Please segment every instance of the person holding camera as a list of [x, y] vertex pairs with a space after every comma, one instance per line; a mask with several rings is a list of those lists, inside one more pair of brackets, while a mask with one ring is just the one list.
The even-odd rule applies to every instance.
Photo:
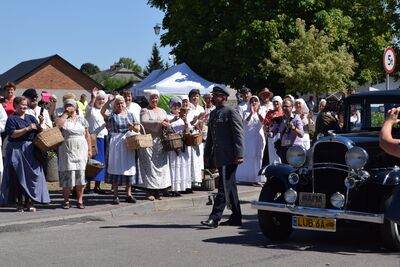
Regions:
[[[391, 155], [396, 157], [400, 157], [400, 139], [394, 138], [392, 134], [392, 127], [400, 123], [400, 107], [396, 107], [389, 110], [386, 118], [382, 126], [380, 133], [379, 145], [385, 152]], [[385, 217], [399, 224], [400, 222], [400, 188], [398, 185], [394, 190], [392, 200], [385, 213]]]
[[283, 163], [287, 164], [286, 153], [289, 148], [294, 145], [298, 145], [302, 146], [303, 143], [302, 138], [304, 134], [303, 125], [301, 120], [298, 115], [293, 114], [293, 102], [290, 98], [286, 98], [283, 102], [282, 109], [283, 107], [283, 113], [282, 122], [279, 124], [275, 124], [274, 128], [272, 129], [272, 133], [275, 135], [279, 133], [280, 139], [280, 144], [277, 148], [277, 153]]

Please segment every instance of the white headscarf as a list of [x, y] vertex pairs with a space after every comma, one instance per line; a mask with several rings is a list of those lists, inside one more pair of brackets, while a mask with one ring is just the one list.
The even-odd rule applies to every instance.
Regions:
[[73, 99], [67, 99], [63, 102], [64, 108], [66, 105], [70, 105], [74, 106], [75, 110], [77, 107], [77, 102]]
[[160, 96], [160, 95], [159, 91], [155, 89], [150, 89], [152, 90], [144, 90], [145, 97], [148, 102], [150, 102], [150, 98], [153, 94], [154, 95]]
[[304, 100], [305, 99], [299, 98], [295, 100], [295, 103], [298, 102], [301, 104], [301, 112], [305, 114], [309, 113], [309, 109], [306, 104]]
[[251, 112], [251, 108], [250, 101], [252, 98], [258, 99], [257, 100], [260, 104], [260, 101], [258, 97], [254, 95], [252, 95], [249, 99], [249, 104], [247, 106], [247, 112]]
[[105, 91], [101, 90], [99, 90], [96, 96], [96, 99], [100, 98], [105, 99], [107, 98], [107, 93], [106, 95]]
[[279, 96], [275, 96], [272, 98], [272, 102], [278, 101], [282, 106], [283, 101], [281, 97]]
[[295, 103], [295, 98], [290, 94], [287, 95], [283, 98], [290, 98], [291, 99], [293, 104]]

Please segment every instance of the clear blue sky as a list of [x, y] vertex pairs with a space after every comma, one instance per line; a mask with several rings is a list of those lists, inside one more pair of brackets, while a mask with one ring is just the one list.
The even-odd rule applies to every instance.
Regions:
[[[107, 68], [121, 57], [130, 57], [144, 69], [151, 54], [152, 46], [155, 42], [159, 45], [159, 36], [155, 35], [153, 28], [156, 23], [161, 23], [164, 15], [161, 11], [147, 5], [147, 0], [34, 0], [0, 0], [0, 75], [22, 61], [58, 54], [78, 68], [84, 63], [88, 62], [98, 65], [102, 70]], [[160, 49], [162, 59], [172, 64], [168, 59], [169, 47]]]

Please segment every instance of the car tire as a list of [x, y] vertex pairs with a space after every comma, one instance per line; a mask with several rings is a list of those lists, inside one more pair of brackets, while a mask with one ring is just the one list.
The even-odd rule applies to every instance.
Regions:
[[[278, 212], [274, 212], [262, 210], [258, 210], [258, 219], [261, 230], [266, 237], [272, 241], [282, 241], [288, 239], [292, 232], [292, 215]], [[268, 182], [264, 185], [262, 190], [260, 194], [259, 201], [268, 202], [285, 203], [284, 198], [285, 186], [279, 181], [275, 180], [275, 181]]]
[[[392, 221], [385, 218], [383, 223], [380, 227], [380, 233], [383, 244], [387, 249], [394, 251], [400, 251], [400, 224], [398, 224]], [[391, 195], [384, 197], [382, 201], [382, 208], [383, 206], [382, 213], [384, 213], [385, 212], [392, 200], [392, 195]]]

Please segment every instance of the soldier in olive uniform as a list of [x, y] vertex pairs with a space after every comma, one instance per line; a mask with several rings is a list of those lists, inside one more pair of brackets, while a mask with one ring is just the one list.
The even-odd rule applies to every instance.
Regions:
[[244, 135], [243, 131], [242, 120], [237, 110], [224, 104], [229, 94], [226, 89], [215, 86], [212, 91], [213, 97], [213, 101], [216, 107], [210, 114], [205, 150], [205, 161], [212, 161], [218, 168], [220, 179], [217, 196], [216, 196], [213, 208], [208, 220], [200, 223], [211, 228], [216, 228], [222, 216], [223, 211], [226, 205], [233, 211], [228, 221], [223, 222], [219, 225], [225, 225], [240, 226], [242, 222], [242, 218], [235, 178], [235, 174], [237, 165], [243, 162], [243, 155]]

